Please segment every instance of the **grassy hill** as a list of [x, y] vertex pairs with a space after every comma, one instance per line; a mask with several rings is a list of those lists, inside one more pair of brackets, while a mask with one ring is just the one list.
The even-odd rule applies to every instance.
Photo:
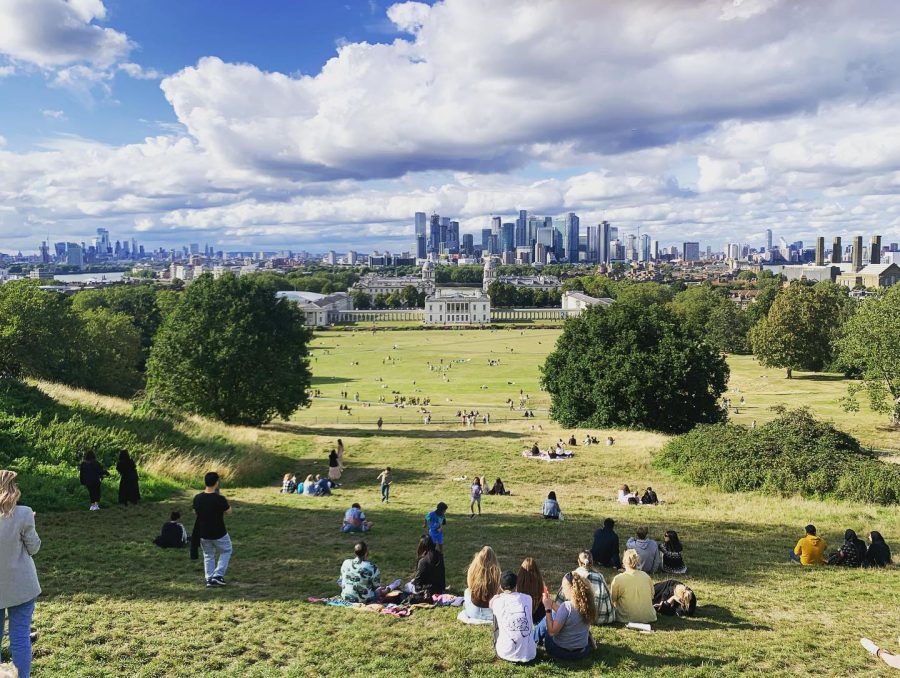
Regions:
[[[182, 552], [164, 552], [149, 543], [172, 508], [188, 513], [191, 492], [135, 508], [38, 514], [37, 524], [45, 546], [36, 559], [44, 590], [34, 621], [42, 636], [36, 648], [35, 674], [83, 677], [162, 676], [450, 675], [455, 676], [560, 675], [574, 672], [615, 676], [791, 676], [810, 672], [830, 676], [891, 676], [857, 645], [860, 634], [896, 648], [896, 612], [900, 607], [900, 569], [875, 572], [791, 566], [785, 558], [807, 522], [815, 522], [830, 544], [837, 546], [845, 528], [882, 531], [896, 552], [900, 549], [900, 515], [895, 508], [723, 492], [691, 486], [654, 468], [650, 460], [666, 438], [643, 432], [614, 432], [616, 446], [578, 447], [576, 459], [553, 464], [522, 458], [519, 452], [537, 437], [543, 444], [570, 435], [543, 419], [502, 421], [505, 400], [524, 390], [535, 413], [544, 418], [548, 402], [537, 386], [538, 367], [558, 335], [554, 330], [460, 332], [328, 332], [317, 336], [313, 371], [323, 396], [291, 420], [257, 430], [233, 429], [193, 420], [174, 423], [171, 435], [185, 435], [183, 450], [208, 457], [176, 473], [184, 483], [227, 446], [236, 454], [262, 454], [273, 486], [252, 486], [238, 474], [222, 488], [236, 509], [227, 522], [236, 546], [227, 590], [204, 589], [201, 565]], [[351, 554], [353, 537], [339, 533], [342, 512], [357, 500], [376, 524], [367, 539], [385, 580], [411, 577], [423, 516], [439, 499], [449, 503], [446, 547], [448, 583], [461, 592], [468, 560], [485, 543], [493, 545], [504, 568], [516, 569], [525, 555], [537, 558], [552, 591], [605, 516], [615, 517], [623, 541], [644, 523], [658, 539], [666, 528], [680, 532], [689, 573], [680, 577], [696, 590], [700, 605], [696, 619], [661, 621], [651, 636], [617, 627], [594, 629], [600, 647], [590, 661], [567, 666], [545, 662], [522, 670], [493, 660], [489, 629], [460, 625], [451, 609], [418, 610], [408, 619], [306, 604], [307, 596], [334, 595], [340, 562]], [[274, 486], [281, 472], [325, 473], [327, 452], [339, 436], [347, 444], [345, 486], [329, 499], [281, 495]], [[124, 403], [44, 386], [58, 404], [127, 424], [132, 416]], [[434, 423], [426, 426], [414, 408], [351, 404], [351, 415], [339, 410], [338, 394], [345, 390], [363, 400], [393, 399], [392, 391], [432, 399]], [[477, 474], [503, 478], [513, 497], [484, 497], [482, 518], [467, 517], [469, 482], [454, 479]], [[621, 507], [613, 499], [621, 482], [638, 487], [652, 485], [666, 503], [657, 507]], [[765, 400], [750, 360], [736, 359], [743, 394], [762, 420]], [[778, 398], [795, 403], [805, 389], [831, 388], [834, 399], [843, 391], [840, 381], [779, 381]], [[435, 423], [460, 408], [492, 412], [493, 424], [466, 431], [457, 423]], [[567, 520], [552, 524], [539, 518], [540, 503], [550, 489], [557, 492]], [[390, 505], [381, 505], [375, 477], [384, 465], [392, 465], [396, 479]], [[894, 432], [884, 431], [867, 443], [900, 449]], [[152, 441], [160, 431], [138, 419], [131, 431]], [[838, 426], [851, 430], [856, 416], [832, 410]], [[443, 377], [427, 365], [458, 359]], [[372, 422], [381, 415], [387, 424], [379, 435]], [[814, 410], [830, 400], [819, 393]], [[153, 467], [161, 475], [177, 465]]]

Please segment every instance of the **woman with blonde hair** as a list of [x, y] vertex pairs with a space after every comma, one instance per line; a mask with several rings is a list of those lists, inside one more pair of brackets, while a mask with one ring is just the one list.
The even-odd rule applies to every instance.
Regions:
[[516, 592], [527, 594], [531, 597], [532, 603], [532, 616], [534, 625], [538, 625], [545, 615], [545, 610], [542, 600], [546, 587], [536, 560], [530, 557], [526, 557], [523, 561], [517, 574]]
[[648, 574], [639, 568], [640, 558], [634, 549], [627, 549], [623, 556], [623, 563], [625, 570], [614, 578], [611, 585], [611, 593], [612, 601], [616, 611], [617, 620], [625, 623], [632, 622], [646, 623], [655, 622], [657, 618], [656, 610], [653, 605], [653, 599], [655, 592], [652, 580]]
[[36, 532], [33, 512], [28, 506], [16, 506], [21, 494], [16, 482], [17, 473], [7, 470], [0, 470], [0, 643], [2, 639], [5, 618], [9, 616], [9, 631], [12, 660], [20, 678], [29, 678], [31, 669], [32, 657], [30, 630], [36, 599], [41, 592], [32, 556], [38, 552], [41, 542]]
[[596, 617], [596, 608], [593, 591], [589, 583], [580, 574], [572, 573], [570, 584], [570, 598], [553, 610], [553, 602], [547, 591], [543, 595], [543, 604], [546, 610], [545, 617], [535, 629], [534, 636], [536, 642], [543, 645], [550, 656], [556, 659], [572, 660], [581, 659], [587, 656], [595, 645], [590, 633], [590, 625]]
[[696, 608], [696, 597], [692, 589], [678, 580], [671, 579], [655, 584], [653, 603], [659, 613], [669, 616], [693, 616]]
[[492, 548], [486, 545], [476, 554], [467, 569], [467, 587], [464, 592], [464, 598], [463, 609], [458, 618], [465, 623], [488, 624], [493, 622], [493, 614], [489, 607], [490, 600], [500, 591], [500, 565]]
[[309, 496], [312, 496], [316, 483], [314, 476], [312, 474], [308, 474], [303, 484], [302, 494]]

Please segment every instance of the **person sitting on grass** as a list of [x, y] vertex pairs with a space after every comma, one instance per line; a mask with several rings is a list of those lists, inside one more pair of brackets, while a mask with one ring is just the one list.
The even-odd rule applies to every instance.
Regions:
[[[582, 551], [578, 556], [578, 567], [574, 570], [574, 574], [580, 575], [587, 581], [593, 592], [596, 611], [596, 616], [593, 623], [599, 625], [612, 624], [615, 620], [615, 610], [612, 604], [610, 591], [602, 574], [596, 570], [591, 551]], [[564, 601], [572, 599], [571, 585], [573, 573], [568, 573], [564, 577], [554, 603], [555, 607], [559, 605]]]
[[627, 549], [623, 556], [624, 572], [619, 574], [611, 581], [611, 593], [612, 601], [616, 611], [616, 620], [625, 623], [633, 622], [646, 623], [656, 622], [657, 617], [656, 610], [653, 606], [654, 586], [652, 580], [648, 574], [639, 568], [640, 559], [635, 549]]
[[338, 486], [327, 478], [323, 478], [319, 475], [316, 475], [316, 486], [314, 490], [314, 496], [330, 496], [332, 488]]
[[531, 663], [536, 657], [536, 647], [531, 616], [532, 600], [529, 595], [521, 592], [518, 588], [519, 581], [517, 575], [509, 570], [500, 576], [500, 593], [492, 598], [489, 605], [494, 618], [494, 647], [497, 657], [503, 660], [520, 664]]
[[877, 646], [874, 642], [866, 638], [862, 638], [860, 642], [864, 648], [874, 656], [880, 659], [891, 668], [900, 669], [900, 655], [890, 653]]
[[284, 475], [282, 484], [281, 493], [289, 494], [294, 493], [297, 489], [296, 479], [292, 473], [288, 473]]
[[181, 515], [177, 510], [170, 513], [170, 520], [163, 524], [160, 534], [154, 539], [154, 543], [161, 548], [180, 548], [188, 544], [189, 540], [186, 529], [180, 521]]
[[798, 541], [790, 557], [793, 562], [797, 562], [805, 566], [825, 564], [824, 554], [827, 548], [827, 542], [823, 539], [817, 536], [815, 526], [810, 524], [805, 527], [805, 536]]
[[870, 544], [866, 553], [865, 564], [866, 567], [885, 567], [891, 565], [892, 561], [891, 551], [880, 532], [873, 531], [869, 533]]
[[530, 452], [532, 456], [539, 456], [541, 452], [536, 441], [532, 446], [531, 450]]
[[544, 519], [559, 520], [562, 514], [560, 506], [557, 500], [556, 494], [554, 491], [550, 491], [547, 498], [544, 502], [542, 508], [542, 514]]
[[589, 583], [580, 575], [572, 573], [570, 586], [571, 596], [554, 610], [553, 602], [548, 593], [543, 594], [543, 603], [546, 610], [545, 617], [534, 630], [535, 641], [539, 644], [543, 644], [551, 658], [565, 660], [575, 660], [585, 658], [595, 645], [590, 633], [590, 625], [596, 617], [595, 599]]
[[696, 609], [696, 597], [692, 589], [679, 581], [672, 579], [657, 583], [654, 587], [653, 606], [661, 614], [669, 616], [693, 616]]
[[618, 503], [625, 505], [632, 503], [634, 496], [627, 484], [623, 484], [618, 492]]
[[662, 571], [668, 573], [684, 574], [688, 571], [682, 555], [683, 548], [677, 533], [672, 530], [667, 530], [664, 534], [664, 538], [663, 542], [659, 543], [659, 549], [662, 556]]
[[510, 495], [511, 493], [507, 491], [504, 484], [502, 480], [498, 477], [494, 484], [488, 492], [488, 494], [493, 495]]
[[309, 474], [302, 483], [298, 484], [297, 490], [298, 494], [303, 494], [307, 496], [312, 496], [315, 486], [315, 482], [313, 474]]
[[648, 574], [652, 574], [660, 570], [662, 563], [662, 555], [656, 542], [648, 537], [649, 530], [647, 526], [640, 526], [636, 532], [636, 537], [629, 538], [626, 544], [626, 549], [633, 549], [638, 554], [639, 560], [638, 569], [642, 570]]
[[528, 595], [532, 602], [531, 615], [533, 624], [537, 626], [544, 617], [545, 611], [542, 602], [542, 595], [546, 587], [536, 560], [528, 556], [523, 561], [517, 574], [516, 592]]
[[492, 547], [486, 545], [476, 554], [467, 569], [467, 587], [464, 592], [463, 613], [467, 621], [487, 623], [493, 619], [489, 604], [491, 599], [500, 591], [500, 566]]
[[845, 539], [839, 550], [830, 557], [827, 562], [830, 565], [835, 565], [856, 568], [862, 567], [866, 556], [866, 545], [857, 535], [855, 531], [848, 528], [845, 532]]
[[570, 435], [570, 439], [568, 440], [568, 444], [571, 446], [577, 446], [577, 442], [574, 433]]
[[353, 503], [349, 509], [345, 513], [342, 526], [341, 531], [345, 533], [356, 532], [356, 533], [367, 532], [371, 529], [372, 523], [366, 520], [366, 516], [363, 512], [359, 503]]
[[341, 567], [341, 577], [339, 581], [341, 588], [341, 597], [350, 602], [368, 603], [378, 599], [380, 585], [380, 572], [378, 567], [368, 560], [369, 553], [367, 545], [363, 540], [354, 545], [354, 558], [345, 560]]
[[437, 550], [443, 551], [444, 535], [444, 528], [446, 524], [446, 512], [448, 508], [447, 504], [443, 502], [439, 502], [435, 510], [428, 513], [425, 517], [425, 527], [429, 536], [436, 546]]
[[412, 590], [414, 594], [427, 602], [431, 601], [432, 596], [443, 594], [446, 589], [446, 579], [444, 558], [442, 554], [428, 535], [422, 535], [417, 548], [417, 559], [416, 572], [412, 581]]
[[652, 488], [648, 486], [642, 496], [641, 501], [641, 505], [655, 505], [659, 504], [658, 496]]
[[595, 531], [593, 538], [593, 542], [590, 550], [594, 563], [600, 566], [621, 569], [622, 565], [621, 558], [619, 554], [620, 548], [619, 538], [614, 529], [615, 521], [611, 518], [606, 518], [603, 523], [603, 527]]

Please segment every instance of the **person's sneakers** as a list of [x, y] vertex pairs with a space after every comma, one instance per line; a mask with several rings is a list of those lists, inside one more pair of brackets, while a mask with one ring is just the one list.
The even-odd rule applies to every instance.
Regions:
[[207, 588], [211, 588], [215, 587], [215, 584], [214, 584], [212, 579], [211, 578], [207, 578], [209, 579], [206, 579], [206, 586]]
[[223, 576], [212, 576], [211, 580], [215, 586], [223, 587], [226, 586], [226, 583]]
[[100, 509], [101, 508], [97, 505], [91, 505], [89, 509], [91, 511], [99, 511]]

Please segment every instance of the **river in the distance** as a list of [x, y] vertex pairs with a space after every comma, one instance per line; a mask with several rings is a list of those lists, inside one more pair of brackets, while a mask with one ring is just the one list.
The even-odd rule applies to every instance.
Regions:
[[104, 273], [65, 274], [57, 274], [53, 276], [55, 280], [66, 283], [85, 283], [106, 281], [107, 282], [120, 282], [123, 278], [124, 272], [106, 272]]

